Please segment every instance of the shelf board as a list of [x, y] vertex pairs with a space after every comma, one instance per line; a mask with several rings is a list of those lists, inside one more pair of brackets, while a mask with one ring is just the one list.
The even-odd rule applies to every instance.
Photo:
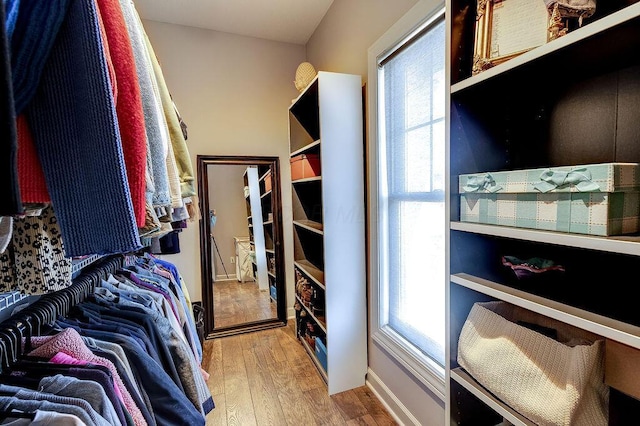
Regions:
[[270, 170], [269, 170], [267, 171], [266, 171], [263, 175], [259, 177], [259, 181], [263, 181], [265, 178], [270, 172]]
[[323, 229], [323, 224], [321, 223], [309, 220], [295, 220], [294, 219], [293, 224], [300, 227], [315, 233], [322, 235], [324, 234]]
[[319, 139], [295, 151], [291, 152], [290, 157], [293, 157], [306, 152], [320, 145], [320, 141]]
[[271, 194], [271, 190], [270, 190], [266, 192], [259, 197], [262, 199], [266, 197], [266, 196]]
[[297, 260], [299, 261], [294, 261], [294, 265], [304, 274], [312, 280], [316, 284], [324, 290], [326, 290], [324, 283], [324, 272], [314, 266], [309, 261], [303, 260]]
[[0, 311], [2, 320], [7, 319], [11, 316], [13, 309], [8, 309], [15, 307], [19, 303], [30, 297], [28, 294], [24, 294], [18, 291], [9, 291], [0, 293]]
[[617, 26], [640, 16], [640, 3], [636, 3], [586, 25], [561, 37], [533, 49], [518, 56], [480, 73], [465, 79], [451, 86], [451, 93], [453, 94], [482, 83], [493, 78], [523, 65], [537, 60], [550, 54], [579, 43], [598, 34], [614, 28]]
[[537, 313], [542, 315], [591, 332], [600, 336], [614, 340], [640, 350], [640, 328], [630, 324], [551, 300], [488, 280], [464, 273], [459, 273], [451, 276], [451, 281], [454, 283]]
[[497, 413], [501, 415], [513, 425], [516, 426], [535, 426], [535, 423], [529, 420], [512, 409], [507, 405], [500, 401], [483, 387], [465, 371], [461, 368], [455, 368], [450, 371], [451, 379], [455, 381], [483, 402]]
[[514, 239], [545, 243], [587, 249], [639, 256], [640, 256], [640, 236], [618, 236], [606, 237], [549, 231], [482, 224], [466, 222], [450, 222], [450, 226], [451, 230], [481, 234]]
[[321, 181], [322, 177], [320, 176], [316, 176], [314, 177], [305, 178], [294, 180], [293, 179], [292, 184], [298, 184], [303, 183], [316, 182]]
[[274, 278], [276, 278], [276, 275], [272, 272], [268, 270], [267, 272], [269, 276], [270, 276]]
[[307, 313], [318, 325], [323, 331], [325, 334], [327, 333], [326, 326], [325, 322], [321, 320], [312, 313], [310, 309], [306, 306], [304, 304], [298, 295], [296, 293], [296, 299]]
[[275, 254], [275, 250], [271, 249], [265, 249], [265, 252], [269, 254]]
[[299, 339], [303, 346], [310, 356], [313, 362], [325, 383], [328, 383], [328, 379], [327, 374], [323, 367], [320, 363], [315, 353], [304, 339], [305, 338], [299, 338]]
[[267, 226], [265, 225], [271, 225], [273, 224], [273, 220], [266, 220], [268, 221], [264, 221], [263, 224], [263, 225]]
[[81, 271], [93, 263], [101, 259], [104, 255], [93, 254], [95, 255], [90, 255], [72, 258], [72, 277], [76, 278], [75, 277], [80, 274]]
[[295, 106], [298, 101], [304, 96], [312, 85], [318, 80], [319, 76], [320, 75], [316, 73], [314, 77], [308, 84], [295, 99], [293, 99], [291, 104], [289, 108], [290, 109], [294, 106]]

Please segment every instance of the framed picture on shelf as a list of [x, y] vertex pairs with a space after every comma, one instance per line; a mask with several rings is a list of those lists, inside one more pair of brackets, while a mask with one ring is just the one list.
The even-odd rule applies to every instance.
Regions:
[[546, 43], [549, 39], [549, 14], [544, 0], [479, 0], [477, 4], [473, 69], [474, 75]]

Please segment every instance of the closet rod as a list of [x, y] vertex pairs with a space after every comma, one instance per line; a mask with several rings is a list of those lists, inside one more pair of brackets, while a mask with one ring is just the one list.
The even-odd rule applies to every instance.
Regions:
[[119, 254], [105, 257], [90, 265], [72, 280], [72, 284], [66, 288], [40, 296], [37, 300], [4, 321], [0, 323], [0, 374], [4, 368], [10, 368], [25, 353], [30, 352], [30, 337], [40, 335], [44, 326], [53, 324], [57, 318], [67, 316], [72, 307], [86, 300], [100, 283], [100, 279], [105, 279], [123, 266], [125, 256]]

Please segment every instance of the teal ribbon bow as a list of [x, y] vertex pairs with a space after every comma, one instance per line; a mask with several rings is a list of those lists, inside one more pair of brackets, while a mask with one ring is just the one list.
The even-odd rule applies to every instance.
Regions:
[[495, 179], [489, 174], [487, 173], [482, 176], [468, 176], [466, 184], [463, 188], [465, 192], [477, 192], [481, 190], [485, 190], [492, 193], [499, 191], [502, 187], [496, 184]]
[[591, 192], [600, 191], [599, 185], [593, 182], [591, 172], [585, 168], [579, 168], [568, 172], [564, 171], [553, 171], [547, 168], [540, 176], [541, 182], [535, 183], [534, 188], [543, 193], [549, 192], [553, 190], [572, 185], [580, 192]]

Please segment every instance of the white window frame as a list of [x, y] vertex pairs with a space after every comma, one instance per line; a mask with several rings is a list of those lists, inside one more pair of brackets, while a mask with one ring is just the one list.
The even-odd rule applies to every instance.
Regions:
[[[378, 191], [380, 180], [384, 175], [379, 172], [378, 166], [382, 153], [378, 151], [379, 146], [380, 128], [378, 119], [382, 102], [378, 99], [379, 62], [445, 15], [444, 3], [432, 0], [421, 0], [377, 41], [368, 50], [368, 101], [369, 121], [368, 125], [369, 141], [368, 170], [369, 192], [369, 248], [370, 300], [369, 304], [370, 320], [370, 330], [372, 341], [399, 363], [419, 381], [444, 402], [446, 394], [445, 377], [445, 368], [432, 360], [388, 326], [383, 324], [383, 319], [387, 317], [386, 307], [383, 301], [388, 300], [387, 287], [380, 279], [387, 275], [385, 262], [380, 261], [380, 253], [385, 253], [386, 247], [379, 246], [385, 243], [385, 238], [379, 238], [378, 230], [384, 228], [386, 217], [379, 217], [380, 203]], [[448, 147], [446, 147], [445, 182], [445, 218], [449, 218], [449, 186]], [[445, 273], [449, 277], [449, 266], [448, 262], [449, 240], [448, 223], [445, 223], [445, 252], [442, 257], [447, 259]], [[449, 61], [445, 60], [445, 97], [449, 100]], [[445, 110], [445, 135], [448, 140], [449, 104]], [[445, 337], [445, 364], [448, 364], [449, 350], [448, 335]], [[448, 31], [446, 31], [447, 41], [444, 52], [448, 51]], [[441, 284], [446, 287], [446, 281]]]

